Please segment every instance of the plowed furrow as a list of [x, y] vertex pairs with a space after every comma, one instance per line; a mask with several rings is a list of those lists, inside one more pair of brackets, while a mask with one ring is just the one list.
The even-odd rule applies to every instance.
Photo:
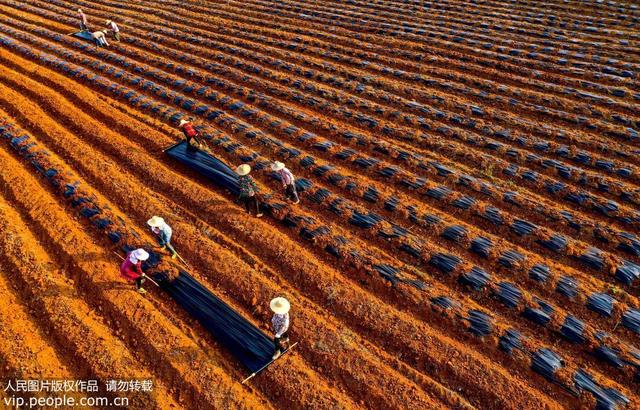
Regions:
[[[382, 50], [381, 54], [407, 55], [406, 49], [437, 51], [438, 54], [448, 60], [441, 66], [459, 66], [461, 71], [465, 71], [459, 61], [475, 61], [481, 66], [498, 66], [512, 72], [519, 73], [525, 76], [533, 74], [534, 70], [527, 65], [522, 65], [523, 58], [513, 57], [508, 58], [509, 62], [496, 61], [496, 52], [482, 51], [478, 50], [474, 53], [474, 49], [449, 41], [431, 40], [428, 46], [420, 43], [420, 39], [413, 43], [409, 40], [404, 41], [405, 48], [401, 51], [395, 49], [394, 44], [384, 36], [391, 33], [387, 32], [381, 34], [359, 33], [358, 40], [354, 40], [354, 32], [358, 31], [347, 23], [320, 18], [311, 17], [310, 20], [314, 20], [321, 24], [334, 26], [334, 30], [330, 34], [314, 31], [312, 36], [336, 42], [339, 37], [335, 33], [340, 33], [350, 41], [364, 42], [365, 47], [371, 48], [371, 44], [375, 44]], [[220, 15], [231, 20], [238, 20], [249, 21], [257, 26], [264, 25], [288, 31], [292, 33], [301, 32], [300, 25], [289, 16], [285, 17], [278, 17], [268, 10], [264, 12], [253, 11], [227, 6], [228, 7], [207, 10], [208, 14]], [[561, 74], [546, 71], [546, 76], [540, 75], [536, 76], [554, 81], [560, 84], [568, 84], [579, 87], [586, 85], [596, 89], [607, 88], [594, 82], [579, 81], [574, 72], [567, 70]], [[145, 13], [154, 14], [158, 13], [156, 9], [146, 9]], [[477, 74], [487, 76], [484, 68], [478, 70]], [[465, 64], [466, 71], [474, 69], [470, 65]], [[469, 57], [475, 54], [479, 51], [480, 56]], [[611, 81], [617, 80], [613, 76], [609, 76]], [[102, 2], [111, 6], [115, 3]], [[173, 9], [169, 10], [164, 11], [181, 12]], [[355, 48], [363, 48], [363, 43]], [[274, 21], [270, 24], [264, 23], [268, 21]], [[455, 45], [455, 50], [450, 46]]]
[[[421, 28], [426, 25], [443, 29], [449, 26], [461, 27], [467, 33], [474, 33], [478, 39], [498, 41], [505, 45], [512, 46], [515, 40], [518, 47], [522, 44], [533, 45], [541, 45], [543, 40], [544, 45], [554, 45], [573, 50], [581, 50], [576, 45], [569, 43], [563, 43], [545, 34], [541, 28], [541, 24], [532, 24], [532, 18], [522, 19], [517, 11], [508, 14], [497, 12], [497, 7], [493, 6], [490, 13], [481, 13], [482, 8], [476, 6], [474, 16], [469, 13], [465, 13], [465, 7], [461, 5], [455, 6], [447, 5], [448, 26], [434, 17], [439, 14], [437, 9], [433, 14], [426, 13], [418, 8], [392, 2], [378, 4], [355, 2], [348, 4], [341, 2], [330, 2], [331, 5], [342, 10], [350, 10], [354, 15], [377, 19], [384, 22], [393, 21], [398, 29], [402, 29], [401, 25], [405, 27]], [[506, 18], [520, 23], [516, 34], [515, 27], [509, 27], [510, 33], [495, 32], [493, 36], [488, 36], [486, 29], [482, 30], [468, 24], [470, 18], [476, 18], [479, 13], [483, 15], [483, 28], [490, 23], [497, 25]], [[619, 57], [623, 55], [624, 46], [616, 44], [605, 44], [600, 52], [604, 55]], [[616, 19], [606, 19], [608, 28], [620, 24]], [[580, 42], [587, 51], [595, 48], [592, 42]], [[328, 5], [327, 2], [311, 2], [315, 7]], [[588, 39], [604, 39], [607, 37], [593, 36]], [[589, 60], [584, 57], [575, 56], [576, 60]], [[543, 52], [551, 53], [555, 50], [543, 50]], [[635, 55], [626, 57], [634, 59]], [[614, 64], [621, 64], [617, 60]], [[410, 14], [406, 15], [410, 8]], [[583, 40], [582, 36], [578, 39]], [[585, 34], [589, 32], [581, 32]]]
[[[74, 379], [82, 375], [73, 361], [73, 357], [65, 354], [62, 350], [60, 345], [56, 345], [49, 333], [49, 328], [41, 325], [32, 308], [24, 304], [15, 289], [15, 275], [3, 266], [0, 270], [0, 298], [6, 303], [0, 304], [0, 375], [5, 381], [12, 378], [24, 380], [31, 379]], [[11, 206], [3, 202], [0, 206], [0, 212], [10, 211]], [[7, 232], [6, 237], [8, 242], [13, 239]]]
[[[419, 50], [425, 47], [436, 48], [445, 56], [454, 46], [456, 51], [476, 56], [476, 59], [500, 61], [499, 57], [501, 53], [491, 51], [481, 50], [456, 39], [456, 34], [465, 35], [451, 30], [451, 35], [445, 35], [443, 42], [437, 38], [425, 40], [424, 36], [390, 30], [379, 25], [371, 24], [369, 22], [357, 24], [341, 14], [328, 15], [315, 11], [311, 11], [308, 21], [341, 27], [347, 31], [361, 34], [368, 33], [372, 36], [392, 36], [404, 40], [405, 47]], [[566, 68], [558, 64], [538, 62], [537, 58], [511, 57], [505, 59], [513, 64], [526, 63], [532, 68], [540, 71], [544, 74], [561, 76], [560, 79], [572, 79], [578, 81], [582, 79], [587, 79], [599, 84], [620, 85], [625, 85], [631, 89], [635, 88], [633, 83], [622, 77], [610, 75], [596, 75], [589, 70]], [[297, 16], [297, 12], [289, 11], [293, 8], [280, 4], [280, 11], [277, 7], [259, 6], [254, 1], [250, 13], [258, 18], [272, 18], [279, 21], [286, 21], [292, 23]], [[236, 7], [235, 12], [241, 15], [243, 9]], [[232, 6], [226, 6], [227, 11]]]
[[[359, 48], [360, 51], [354, 52], [349, 52], [344, 55], [349, 55], [348, 60], [353, 61], [355, 66], [371, 69], [375, 68], [376, 64], [368, 64], [372, 60], [376, 59], [372, 56], [365, 58], [368, 60], [367, 64], [358, 62], [357, 57], [353, 57], [363, 54], [362, 48]], [[426, 79], [419, 74], [417, 78], [415, 75], [405, 76], [405, 73], [401, 71], [395, 71], [393, 76], [387, 71], [383, 70], [382, 73], [387, 75], [395, 81], [404, 78], [411, 81], [411, 88], [415, 88], [415, 80]], [[256, 30], [266, 30], [260, 25], [249, 26], [245, 25], [237, 33], [242, 37], [248, 35], [248, 32]], [[216, 32], [225, 33], [229, 31], [229, 24], [234, 26], [238, 24], [237, 19], [233, 20], [225, 20], [220, 27], [216, 29]], [[493, 87], [485, 88], [483, 92], [484, 93], [476, 94], [476, 97], [480, 97], [489, 90], [498, 89], [502, 92], [507, 92], [508, 88], [500, 87]], [[212, 34], [209, 32], [207, 26], [207, 31], [198, 31], [199, 35], [211, 38], [216, 38], [219, 34]], [[457, 81], [464, 79], [466, 77], [457, 75], [446, 77], [448, 80]], [[555, 102], [546, 98], [538, 98], [538, 102], [547, 105]], [[298, 49], [294, 44], [293, 48], [304, 54], [312, 51], [310, 48]], [[284, 33], [276, 30], [272, 30], [267, 33], [276, 36], [280, 36]], [[279, 46], [285, 48], [280, 42], [271, 40], [268, 43], [273, 46]], [[183, 42], [191, 42], [191, 35], [189, 35], [180, 37]], [[333, 54], [327, 54], [326, 52], [322, 52], [318, 55], [323, 58], [331, 58]], [[521, 91], [516, 94], [513, 94], [512, 97], [519, 99], [523, 98], [524, 96]], [[169, 14], [165, 13], [162, 18], [174, 19], [174, 13]], [[363, 81], [365, 84], [375, 80], [368, 76]], [[136, 21], [135, 26], [145, 26], [145, 22], [141, 21]], [[56, 10], [59, 10], [55, 6], [50, 6], [43, 3], [40, 6], [45, 8], [52, 7]], [[330, 68], [325, 63], [317, 65], [322, 69]], [[295, 37], [297, 42], [302, 41], [306, 43], [307, 39], [303, 39], [299, 37]], [[423, 66], [417, 71], [423, 72], [430, 67]], [[232, 38], [225, 37], [225, 42], [230, 42], [235, 43]], [[566, 94], [566, 89], [559, 89], [559, 95]], [[561, 107], [562, 110], [566, 104], [572, 104], [566, 99]], [[288, 53], [288, 59], [296, 57], [292, 53]], [[478, 80], [474, 79], [469, 85], [474, 86]], [[72, 10], [64, 11], [65, 14], [72, 15]], [[190, 33], [193, 28], [184, 28], [184, 30]], [[545, 86], [539, 85], [536, 89], [545, 89]], [[181, 25], [174, 25], [170, 27], [185, 27]], [[427, 99], [428, 104], [433, 104], [432, 100]], [[132, 17], [136, 18], [138, 16], [134, 13], [132, 13]], [[159, 28], [152, 31], [165, 31]], [[607, 109], [611, 108], [611, 104], [606, 105]], [[505, 107], [511, 107], [511, 104], [505, 104]], [[351, 67], [344, 66], [342, 68], [351, 69]], [[580, 143], [579, 138], [575, 143]], [[347, 75], [348, 79], [353, 77]], [[258, 48], [258, 52], [263, 50]], [[598, 99], [593, 101], [598, 103]], [[530, 107], [536, 108], [532, 104]], [[528, 81], [534, 81], [529, 78]], [[334, 47], [333, 44], [329, 48]], [[210, 17], [207, 18], [211, 21]]]
[[[626, 2], [538, 2], [378, 0], [227, 0], [129, 0], [125, 6], [116, 0], [0, 0], [0, 299], [0, 375], [15, 378], [128, 379], [153, 380], [154, 392], [132, 395], [132, 408], [494, 408], [635, 408], [640, 400], [640, 352], [635, 346], [639, 330], [640, 227], [640, 82], [640, 6]], [[292, 303], [291, 337], [298, 347], [245, 385], [246, 370], [207, 328], [149, 280], [145, 297], [119, 275], [117, 253], [156, 242], [145, 221], [152, 215], [163, 216], [173, 228], [172, 242], [183, 257], [174, 260], [159, 249], [160, 262], [149, 271], [172, 278], [184, 268], [216, 297], [271, 336], [269, 300], [283, 295]], [[256, 219], [235, 203], [236, 179], [232, 171], [224, 182], [185, 160], [164, 149], [183, 138], [177, 123], [191, 116], [206, 143], [199, 147], [232, 170], [240, 163], [251, 164], [265, 217]], [[78, 37], [78, 6], [86, 12], [91, 32], [113, 19], [121, 27], [123, 40], [102, 48]], [[278, 159], [294, 172], [301, 201], [295, 204], [283, 197], [280, 177], [269, 168]]]

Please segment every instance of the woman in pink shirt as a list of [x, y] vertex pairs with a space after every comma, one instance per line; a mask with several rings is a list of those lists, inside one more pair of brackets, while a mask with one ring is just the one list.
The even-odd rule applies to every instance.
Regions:
[[290, 200], [295, 204], [299, 204], [299, 198], [296, 190], [295, 183], [295, 179], [292, 173], [287, 169], [283, 163], [277, 161], [272, 164], [271, 168], [279, 177], [281, 181], [282, 185], [285, 190], [285, 197]]
[[80, 18], [80, 25], [81, 31], [85, 31], [88, 30], [87, 21], [86, 15], [85, 15], [81, 9], [76, 10], [78, 11]]

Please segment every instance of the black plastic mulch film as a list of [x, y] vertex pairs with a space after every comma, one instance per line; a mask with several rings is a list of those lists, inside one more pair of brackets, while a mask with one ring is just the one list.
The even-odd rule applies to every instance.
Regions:
[[[182, 271], [174, 281], [160, 280], [160, 286], [182, 307], [201, 323], [216, 339], [220, 343], [232, 353], [234, 357], [252, 372], [256, 372], [272, 361], [272, 356], [274, 349], [273, 341], [262, 331], [210, 292], [196, 280], [184, 271]], [[162, 279], [161, 275], [157, 275], [156, 279]]]

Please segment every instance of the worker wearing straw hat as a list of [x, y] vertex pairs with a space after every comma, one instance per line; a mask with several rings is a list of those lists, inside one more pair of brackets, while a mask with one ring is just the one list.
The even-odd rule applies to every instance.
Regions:
[[120, 268], [121, 275], [128, 280], [135, 281], [136, 287], [139, 293], [145, 294], [146, 290], [142, 288], [142, 285], [145, 280], [145, 274], [142, 270], [142, 262], [149, 258], [149, 253], [140, 247], [128, 253]]
[[285, 197], [290, 200], [295, 204], [299, 204], [299, 198], [296, 190], [295, 183], [295, 178], [291, 172], [282, 162], [276, 161], [271, 165], [271, 169], [277, 174], [280, 180], [285, 191]]
[[255, 210], [256, 217], [262, 217], [263, 215], [260, 211], [259, 207], [258, 194], [259, 190], [253, 178], [249, 174], [252, 168], [247, 164], [242, 164], [236, 168], [236, 172], [238, 175], [238, 182], [240, 191], [239, 196], [240, 201], [245, 205], [246, 210], [250, 213]]
[[277, 297], [270, 301], [270, 308], [274, 313], [272, 320], [272, 324], [274, 331], [274, 340], [275, 350], [272, 358], [275, 360], [282, 354], [283, 348], [283, 343], [288, 345], [289, 341], [288, 331], [290, 322], [289, 317], [290, 304], [288, 300], [283, 297]]
[[193, 125], [191, 117], [187, 120], [181, 119], [179, 123], [179, 128], [182, 130], [189, 146], [193, 145], [191, 144], [192, 138], [196, 143], [198, 145], [202, 145], [202, 144], [199, 138], [200, 134]]
[[158, 243], [162, 249], [168, 249], [171, 253], [171, 258], [174, 259], [176, 258], [177, 254], [171, 243], [172, 231], [171, 227], [164, 221], [164, 219], [158, 216], [154, 216], [146, 222], [151, 228], [152, 232], [156, 235]]
[[120, 30], [116, 23], [111, 20], [107, 20], [105, 24], [110, 30], [114, 39], [119, 42], [120, 40]]

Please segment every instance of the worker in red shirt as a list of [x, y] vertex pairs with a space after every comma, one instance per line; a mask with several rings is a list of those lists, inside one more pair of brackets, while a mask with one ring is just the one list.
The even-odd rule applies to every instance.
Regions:
[[189, 145], [192, 145], [191, 140], [193, 139], [198, 146], [203, 145], [199, 139], [200, 134], [194, 127], [192, 122], [192, 118], [189, 118], [189, 120], [180, 120], [179, 127], [183, 132], [186, 138]]
[[135, 281], [136, 287], [139, 293], [145, 294], [146, 290], [142, 288], [142, 284], [145, 280], [145, 274], [142, 270], [142, 262], [149, 258], [149, 253], [140, 247], [128, 253], [120, 268], [120, 272], [123, 277], [130, 281]]

